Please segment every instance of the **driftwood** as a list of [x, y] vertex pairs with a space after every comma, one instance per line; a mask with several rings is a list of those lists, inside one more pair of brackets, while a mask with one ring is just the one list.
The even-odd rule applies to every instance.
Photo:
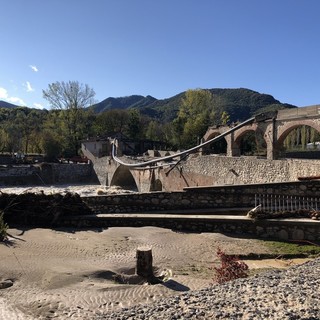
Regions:
[[306, 177], [298, 177], [298, 180], [301, 181], [306, 181], [315, 180], [319, 180], [320, 178], [320, 176], [308, 176]]
[[247, 213], [247, 217], [248, 217], [254, 220], [273, 219], [297, 218], [309, 218], [315, 220], [320, 220], [320, 211], [303, 209], [299, 210], [291, 211], [267, 212], [262, 209], [261, 205], [258, 205], [258, 206], [254, 208]]

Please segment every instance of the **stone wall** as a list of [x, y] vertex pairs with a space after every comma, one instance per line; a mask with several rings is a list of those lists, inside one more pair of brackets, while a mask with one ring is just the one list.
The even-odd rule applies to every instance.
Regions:
[[[276, 160], [260, 159], [253, 157], [225, 157], [208, 155], [210, 156], [194, 157], [184, 163], [182, 169], [182, 173], [196, 173], [207, 177], [209, 176], [213, 178], [213, 184], [217, 185], [232, 184], [268, 183], [274, 182], [297, 181], [297, 178], [303, 176], [320, 176], [320, 160], [314, 160], [292, 159]], [[203, 185], [201, 182], [197, 185]]]
[[61, 184], [69, 183], [73, 184], [84, 183], [99, 183], [98, 179], [95, 173], [91, 164], [52, 164], [53, 171], [54, 183]]
[[105, 218], [101, 217], [98, 218], [93, 215], [88, 215], [77, 217], [66, 217], [63, 222], [63, 226], [87, 228], [129, 227], [135, 227], [152, 226], [172, 229], [173, 230], [185, 232], [212, 232], [243, 236], [267, 239], [290, 240], [297, 240], [320, 241], [320, 221], [307, 220], [301, 220], [297, 219], [293, 220], [269, 219], [256, 221], [244, 218], [233, 219], [229, 217], [226, 220], [222, 215], [221, 218], [209, 219], [202, 218], [201, 215], [196, 218], [187, 217], [183, 218], [172, 217], [168, 218], [156, 218], [131, 215], [127, 215], [123, 217], [114, 216]]
[[111, 160], [111, 157], [107, 156], [106, 157], [96, 158], [93, 162], [93, 168], [96, 175], [101, 185], [106, 186], [110, 185], [112, 177], [114, 173], [117, 168], [117, 164], [115, 161]]
[[[271, 219], [254, 221], [238, 215], [255, 206], [255, 193], [266, 194], [314, 197], [320, 197], [320, 181], [297, 181], [299, 182], [241, 185], [218, 186], [197, 188], [187, 188], [181, 192], [155, 192], [143, 194], [127, 194], [91, 197], [82, 198], [84, 202], [95, 214], [118, 213], [127, 213], [127, 215], [121, 218], [114, 216], [102, 219], [91, 218], [86, 216], [77, 220], [69, 220], [65, 222], [71, 226], [92, 227], [133, 226], [131, 227], [152, 226], [163, 227], [182, 231], [205, 232], [217, 232], [247, 235], [263, 238], [286, 240], [299, 240], [320, 241], [320, 221], [315, 221], [308, 219]], [[158, 212], [169, 213], [176, 210], [187, 216], [190, 209], [194, 215], [197, 210], [206, 209], [214, 213], [215, 209], [219, 209], [218, 215], [222, 213], [229, 214], [231, 210], [237, 214], [234, 218], [230, 217], [226, 220], [223, 216], [210, 219], [202, 217], [200, 211], [197, 218], [179, 218], [175, 217], [165, 218], [152, 218], [152, 212]], [[142, 213], [149, 212], [148, 217], [134, 215], [130, 217], [129, 213]]]
[[[245, 213], [255, 205], [255, 193], [300, 196], [320, 197], [320, 181], [302, 181], [289, 183], [224, 186], [220, 187], [187, 188], [180, 192], [155, 192], [142, 194], [138, 193], [88, 197], [81, 197], [68, 194], [66, 196], [56, 195], [29, 194], [13, 195], [1, 194], [0, 199], [0, 209], [5, 209], [5, 219], [11, 224], [15, 224], [48, 227], [96, 227], [153, 226], [163, 227], [181, 231], [204, 232], [217, 232], [247, 235], [256, 237], [289, 240], [287, 239], [320, 241], [320, 221], [314, 221], [310, 219], [268, 219], [255, 221], [245, 217]], [[158, 214], [174, 214], [166, 217]], [[206, 213], [216, 214], [210, 217]], [[12, 206], [12, 198], [16, 205]], [[226, 219], [222, 214], [229, 215]], [[175, 215], [179, 212], [179, 216]]]
[[[181, 190], [185, 187], [200, 186], [225, 185], [280, 182], [297, 181], [298, 177], [313, 176], [320, 176], [320, 161], [316, 160], [293, 159], [271, 160], [252, 157], [231, 157], [210, 155], [204, 156], [199, 156], [191, 155], [188, 160], [182, 161], [175, 166], [143, 170], [132, 168], [127, 168], [130, 172], [136, 183], [137, 189], [141, 192], [148, 192], [155, 189], [152, 188], [156, 181], [162, 187], [161, 191], [176, 191]], [[94, 169], [102, 185], [112, 185], [112, 181], [120, 181], [113, 178], [122, 173], [126, 170], [117, 170], [118, 164], [109, 157], [98, 159], [94, 162]], [[123, 159], [124, 162], [133, 162], [129, 159]]]
[[9, 166], [0, 166], [0, 186], [12, 186], [29, 185], [42, 184], [39, 176], [40, 172], [39, 168], [31, 165]]
[[99, 183], [96, 175], [91, 164], [64, 164], [42, 163], [38, 165], [26, 165], [4, 166], [0, 167], [0, 186], [12, 186], [35, 185], [58, 184], [96, 183]]
[[83, 200], [96, 214], [107, 213], [119, 213], [176, 210], [199, 209], [230, 208], [242, 208], [244, 211], [255, 206], [255, 194], [266, 194], [314, 197], [320, 197], [320, 181], [300, 181], [288, 183], [279, 183], [240, 185], [218, 186], [195, 188], [190, 187], [180, 192], [159, 192], [143, 193], [119, 194], [104, 196], [96, 196], [83, 198]]

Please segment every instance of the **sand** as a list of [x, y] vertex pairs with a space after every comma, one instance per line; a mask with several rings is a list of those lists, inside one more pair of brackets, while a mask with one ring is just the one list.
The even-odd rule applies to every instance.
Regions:
[[[142, 228], [115, 228], [91, 230], [51, 229], [9, 230], [10, 237], [8, 242], [0, 244], [0, 283], [12, 282], [12, 286], [0, 290], [0, 319], [93, 319], [97, 316], [141, 303], [146, 304], [155, 302], [160, 298], [176, 295], [186, 291], [199, 289], [211, 286], [213, 273], [212, 266], [218, 263], [215, 253], [218, 247], [230, 254], [269, 253], [259, 240], [237, 238], [213, 233], [179, 233], [166, 229], [151, 227]], [[152, 247], [154, 265], [156, 273], [165, 272], [169, 281], [162, 284], [150, 285], [144, 284], [116, 283], [113, 278], [114, 273], [126, 276], [134, 273], [136, 249], [142, 246]]]
[[[0, 244], [0, 320], [29, 319], [110, 319], [110, 312], [115, 312], [141, 304], [156, 304], [159, 299], [178, 295], [211, 286], [214, 272], [211, 267], [220, 263], [215, 253], [219, 247], [229, 254], [271, 253], [259, 240], [240, 238], [214, 233], [180, 233], [167, 229], [152, 227], [142, 228], [117, 228], [86, 230], [64, 229], [9, 229], [9, 241]], [[128, 280], [135, 271], [135, 256], [137, 248], [144, 246], [151, 247], [153, 254], [153, 263], [156, 275], [162, 273], [166, 275], [166, 282], [154, 285], [132, 283]], [[2, 188], [1, 191], [11, 193], [34, 192], [57, 193], [76, 192], [82, 196], [95, 195], [102, 192], [109, 193], [124, 192], [116, 188], [108, 188], [95, 185], [85, 186], [61, 186]], [[271, 259], [262, 262], [256, 261], [246, 261], [250, 268], [288, 268], [293, 262]], [[125, 283], [119, 284], [113, 279], [116, 274], [121, 276]]]

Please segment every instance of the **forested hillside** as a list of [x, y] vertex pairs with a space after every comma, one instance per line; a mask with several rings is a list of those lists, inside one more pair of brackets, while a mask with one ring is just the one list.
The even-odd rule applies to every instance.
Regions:
[[[136, 141], [147, 139], [165, 142], [168, 148], [176, 149], [194, 146], [204, 134], [209, 126], [215, 125], [226, 124], [236, 121], [242, 121], [263, 111], [295, 107], [291, 105], [281, 103], [270, 95], [260, 93], [247, 89], [204, 89], [190, 90], [178, 94], [170, 98], [159, 100], [150, 96], [145, 97], [137, 95], [118, 98], [108, 98], [95, 105], [90, 104], [91, 99], [95, 94], [93, 90], [76, 82], [58, 82], [50, 85], [48, 90], [44, 91], [44, 96], [54, 107], [50, 110], [40, 110], [23, 107], [19, 107], [5, 103], [0, 104], [0, 152], [45, 153], [50, 160], [59, 157], [69, 157], [79, 153], [81, 140], [91, 137], [105, 137], [113, 133], [120, 133]], [[87, 99], [83, 99], [85, 93]]]
[[[261, 112], [295, 107], [295, 106], [278, 101], [273, 96], [265, 94], [261, 94], [255, 91], [242, 88], [237, 89], [208, 89], [211, 93], [216, 107], [221, 114], [225, 110], [229, 115], [231, 121], [242, 121], [252, 116], [253, 115]], [[114, 98], [108, 98], [97, 104], [91, 107], [97, 113], [113, 109], [129, 109], [133, 108], [138, 109], [140, 113], [156, 119], [162, 122], [170, 122], [176, 118], [182, 100], [186, 92], [182, 92], [170, 98], [159, 100], [150, 96], [144, 97], [135, 95], [126, 97]]]
[[125, 109], [137, 107], [142, 107], [150, 105], [153, 102], [158, 100], [150, 96], [146, 96], [146, 97], [138, 95], [130, 95], [132, 96], [122, 97], [116, 98], [110, 97], [98, 103], [93, 106], [94, 111], [97, 113], [103, 112], [112, 109]]

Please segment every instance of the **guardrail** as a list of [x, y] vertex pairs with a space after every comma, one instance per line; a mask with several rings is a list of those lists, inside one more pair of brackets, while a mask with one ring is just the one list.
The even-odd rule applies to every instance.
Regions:
[[277, 213], [278, 212], [295, 212], [303, 210], [313, 210], [318, 211], [318, 208], [320, 208], [320, 198], [316, 197], [294, 196], [287, 195], [263, 194], [255, 194], [255, 207], [260, 205], [263, 212]]

